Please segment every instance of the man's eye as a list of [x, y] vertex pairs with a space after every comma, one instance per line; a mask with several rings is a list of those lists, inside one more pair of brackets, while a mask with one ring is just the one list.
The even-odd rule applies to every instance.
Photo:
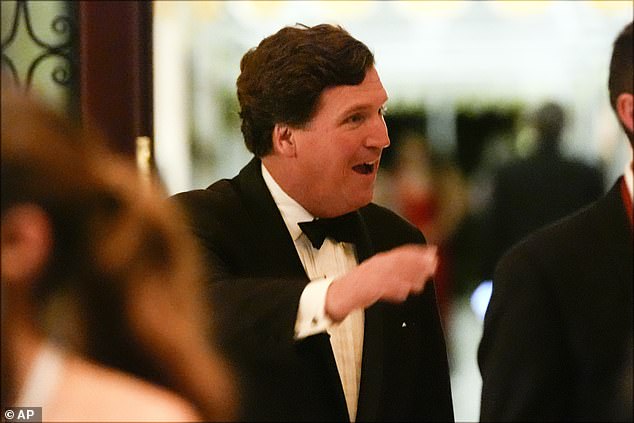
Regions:
[[352, 123], [358, 123], [362, 122], [364, 118], [363, 115], [359, 114], [354, 114], [347, 118], [347, 122]]

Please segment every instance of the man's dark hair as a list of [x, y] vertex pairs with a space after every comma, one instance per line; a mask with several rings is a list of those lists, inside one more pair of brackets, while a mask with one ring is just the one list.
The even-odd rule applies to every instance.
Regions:
[[310, 121], [315, 111], [321, 93], [327, 87], [343, 85], [359, 85], [363, 80], [366, 73], [374, 64], [374, 56], [367, 46], [354, 38], [340, 26], [325, 24], [310, 27], [299, 24], [295, 26], [284, 27], [276, 33], [262, 40], [258, 46], [248, 51], [243, 57], [240, 64], [241, 73], [237, 80], [237, 94], [241, 109], [240, 114], [242, 121], [241, 128], [247, 148], [258, 157], [266, 156], [272, 149], [272, 131], [276, 123], [283, 123], [293, 126], [300, 127]]
[[610, 97], [610, 101], [613, 108], [616, 112], [616, 101], [619, 95], [623, 93], [633, 93], [633, 76], [634, 72], [633, 61], [633, 24], [631, 21], [620, 33], [614, 42], [613, 47], [613, 51], [610, 64], [608, 85]]

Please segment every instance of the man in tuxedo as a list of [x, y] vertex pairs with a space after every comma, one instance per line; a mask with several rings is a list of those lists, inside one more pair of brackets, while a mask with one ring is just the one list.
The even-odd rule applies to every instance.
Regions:
[[[531, 234], [507, 253], [499, 262], [494, 274], [492, 298], [486, 314], [483, 334], [477, 354], [482, 380], [481, 421], [603, 421], [632, 420], [632, 349], [633, 313], [632, 162], [609, 192], [587, 207]], [[633, 142], [632, 22], [619, 35], [614, 43], [608, 83], [611, 104], [632, 146]]]
[[446, 349], [432, 279], [437, 260], [435, 247], [426, 245], [422, 233], [392, 212], [371, 202], [382, 150], [390, 144], [383, 116], [388, 97], [374, 65], [374, 58], [368, 47], [340, 27], [323, 24], [312, 27], [300, 25], [282, 28], [242, 56], [237, 86], [245, 145], [255, 156], [236, 177], [215, 182], [206, 189], [177, 194], [174, 198], [186, 207], [194, 230], [208, 255], [218, 339], [241, 375], [243, 420], [276, 421], [454, 421]]

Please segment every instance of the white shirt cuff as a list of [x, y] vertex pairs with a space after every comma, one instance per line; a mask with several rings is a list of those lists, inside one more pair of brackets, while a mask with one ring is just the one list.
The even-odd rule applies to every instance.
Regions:
[[294, 338], [297, 340], [319, 333], [324, 332], [332, 326], [333, 322], [325, 313], [326, 293], [334, 278], [322, 278], [310, 282], [305, 288], [301, 295], [298, 310]]

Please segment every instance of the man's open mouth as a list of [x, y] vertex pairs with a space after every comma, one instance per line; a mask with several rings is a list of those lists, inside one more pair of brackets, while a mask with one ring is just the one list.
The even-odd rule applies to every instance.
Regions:
[[360, 164], [353, 167], [353, 170], [358, 173], [366, 175], [369, 174], [373, 173], [374, 169], [375, 171], [376, 161], [373, 162]]

